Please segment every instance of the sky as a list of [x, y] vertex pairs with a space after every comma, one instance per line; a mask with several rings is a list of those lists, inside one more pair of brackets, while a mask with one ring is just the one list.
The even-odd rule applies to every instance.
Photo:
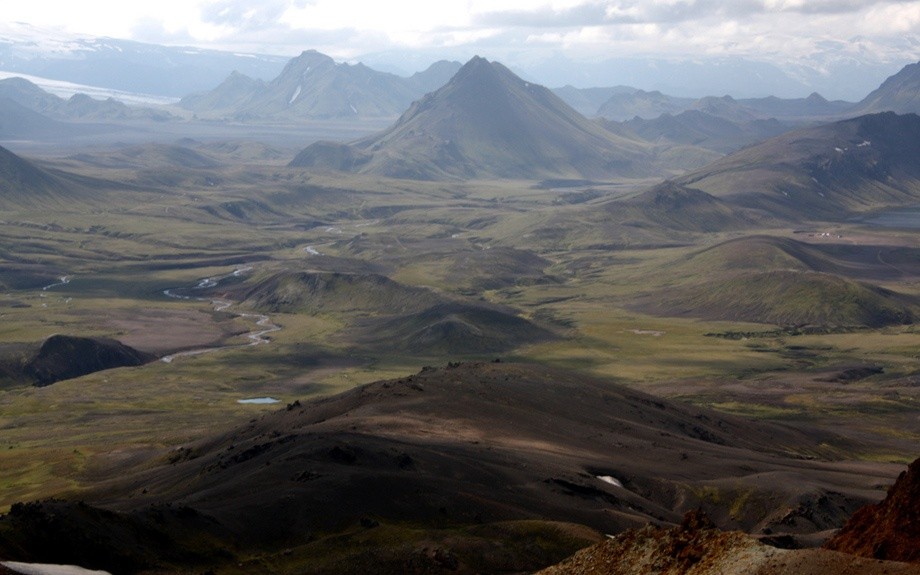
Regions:
[[4, 20], [56, 28], [71, 33], [246, 52], [292, 56], [313, 48], [344, 62], [359, 59], [382, 61], [382, 53], [401, 58], [406, 72], [412, 72], [442, 57], [462, 61], [476, 54], [526, 68], [536, 61], [562, 57], [567, 61], [600, 61], [616, 57], [710, 58], [724, 56], [748, 58], [784, 67], [807, 66], [821, 73], [845, 62], [882, 63], [899, 66], [920, 59], [920, 0], [440, 0], [436, 2], [411, 0], [368, 1], [350, 0], [50, 0], [3, 1]]

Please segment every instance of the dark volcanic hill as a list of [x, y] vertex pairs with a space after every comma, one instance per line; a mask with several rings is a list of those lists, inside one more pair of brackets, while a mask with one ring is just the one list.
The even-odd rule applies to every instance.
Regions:
[[115, 340], [104, 338], [90, 338], [59, 335], [54, 335], [44, 341], [37, 354], [26, 363], [23, 370], [24, 375], [33, 380], [37, 386], [49, 385], [58, 381], [79, 377], [90, 373], [118, 367], [138, 366], [154, 360], [154, 356], [134, 349]]
[[920, 199], [920, 118], [912, 114], [901, 116], [889, 112], [859, 117], [787, 133], [739, 151], [691, 173], [674, 180], [679, 185], [699, 189], [736, 205], [763, 210], [774, 217], [795, 221], [822, 219], [836, 220], [876, 209], [917, 204]]
[[863, 114], [890, 111], [901, 114], [914, 113], [920, 113], [920, 63], [915, 63], [906, 66], [900, 71], [883, 82], [880, 87], [872, 92], [852, 109], [851, 113]]
[[41, 387], [65, 380], [108, 369], [138, 366], [152, 361], [157, 358], [151, 354], [139, 351], [116, 340], [105, 338], [96, 338], [59, 335], [52, 335], [39, 345], [27, 344], [4, 346], [0, 354], [0, 374], [5, 379], [18, 383], [26, 383]]
[[388, 130], [345, 146], [327, 143], [314, 144], [303, 151], [291, 162], [292, 166], [344, 170], [413, 179], [531, 178], [559, 177], [598, 178], [614, 176], [647, 175], [649, 171], [645, 144], [610, 133], [576, 112], [546, 88], [522, 80], [500, 64], [476, 57], [462, 67], [448, 84], [418, 101]]

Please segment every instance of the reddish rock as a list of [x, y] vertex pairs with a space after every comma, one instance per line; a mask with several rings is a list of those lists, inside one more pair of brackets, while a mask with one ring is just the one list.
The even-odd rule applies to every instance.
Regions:
[[894, 485], [890, 488], [885, 499], [879, 503], [868, 505], [858, 510], [838, 533], [826, 543], [825, 548], [871, 558], [907, 562], [920, 562], [920, 458], [912, 463], [906, 471], [901, 473]]

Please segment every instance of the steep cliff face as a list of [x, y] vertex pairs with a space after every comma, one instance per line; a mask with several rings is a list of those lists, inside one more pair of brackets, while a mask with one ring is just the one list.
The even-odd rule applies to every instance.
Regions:
[[920, 563], [920, 458], [911, 464], [899, 477], [895, 483], [889, 490], [885, 499], [879, 503], [866, 506], [857, 511], [835, 537], [828, 541], [825, 548], [871, 558], [895, 561]]

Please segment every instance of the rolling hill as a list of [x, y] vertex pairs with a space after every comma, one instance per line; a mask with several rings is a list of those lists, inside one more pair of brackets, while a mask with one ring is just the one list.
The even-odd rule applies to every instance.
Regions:
[[[897, 268], [880, 264], [879, 259], [884, 247], [875, 246], [862, 249], [831, 245], [814, 246], [788, 239], [765, 236], [751, 236], [724, 242], [698, 252], [669, 268], [669, 285], [639, 298], [638, 308], [655, 314], [795, 326], [805, 325], [826, 327], [879, 326], [910, 323], [920, 316], [920, 302], [917, 298], [887, 290], [864, 280], [890, 279]], [[846, 277], [851, 273], [865, 278], [861, 280]], [[909, 259], [917, 254], [904, 254]]]
[[557, 338], [553, 333], [519, 316], [513, 309], [481, 302], [468, 303], [450, 298], [429, 289], [405, 285], [376, 273], [351, 273], [311, 271], [297, 272], [283, 271], [226, 289], [221, 294], [241, 301], [245, 306], [271, 313], [306, 313], [318, 315], [336, 314], [348, 324], [348, 329], [334, 338], [359, 349], [370, 349], [383, 353], [401, 353], [418, 356], [478, 356], [504, 352], [525, 345]]
[[461, 68], [448, 84], [418, 101], [388, 130], [347, 145], [319, 143], [306, 148], [291, 162], [291, 166], [351, 171], [411, 179], [539, 178], [555, 176], [597, 177], [648, 175], [650, 171], [645, 144], [614, 135], [580, 115], [547, 89], [520, 79], [502, 65], [476, 56]]

